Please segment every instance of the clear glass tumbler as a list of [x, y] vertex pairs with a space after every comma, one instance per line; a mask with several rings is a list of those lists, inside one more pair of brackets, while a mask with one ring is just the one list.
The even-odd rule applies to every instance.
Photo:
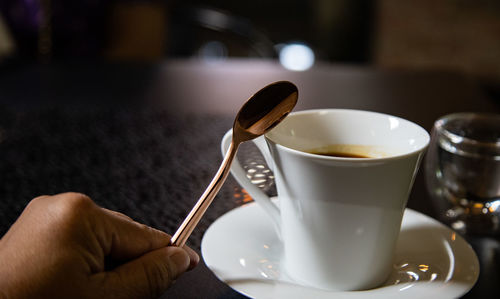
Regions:
[[431, 141], [425, 163], [426, 178], [427, 186], [442, 220], [456, 230], [463, 233], [471, 234], [500, 235], [500, 115], [496, 114], [459, 113], [444, 116], [436, 121], [432, 130]]

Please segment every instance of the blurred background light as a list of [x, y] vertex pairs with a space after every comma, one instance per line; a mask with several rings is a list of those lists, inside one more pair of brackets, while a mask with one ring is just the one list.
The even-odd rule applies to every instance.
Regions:
[[279, 52], [279, 60], [282, 65], [286, 68], [290, 70], [299, 71], [303, 71], [308, 69], [312, 67], [315, 61], [315, 57], [314, 53], [312, 49], [306, 45], [301, 43], [291, 43], [282, 46]]
[[225, 60], [228, 56], [228, 51], [227, 46], [223, 43], [219, 41], [208, 41], [200, 47], [198, 54], [201, 59], [208, 62]]

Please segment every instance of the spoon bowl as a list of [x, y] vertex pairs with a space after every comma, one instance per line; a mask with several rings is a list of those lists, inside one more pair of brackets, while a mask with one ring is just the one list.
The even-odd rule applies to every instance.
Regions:
[[298, 97], [298, 91], [295, 85], [287, 81], [280, 81], [269, 85], [259, 91], [255, 94], [242, 106], [235, 119], [233, 127], [233, 136], [235, 136], [243, 141], [248, 141], [264, 134], [281, 122], [292, 110], [296, 104]]

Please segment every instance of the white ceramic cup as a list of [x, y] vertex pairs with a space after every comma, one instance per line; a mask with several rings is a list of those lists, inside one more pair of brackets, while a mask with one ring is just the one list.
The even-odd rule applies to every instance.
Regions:
[[[366, 111], [335, 109], [320, 109], [292, 113], [280, 124], [265, 135], [254, 140], [274, 174], [280, 206], [276, 206], [256, 185], [252, 184], [238, 161], [233, 162], [231, 172], [238, 182], [267, 213], [273, 221], [284, 246], [283, 262], [285, 270], [290, 277], [301, 284], [328, 290], [361, 290], [375, 287], [383, 283], [391, 272], [393, 254], [406, 204], [420, 161], [429, 142], [429, 135], [423, 128], [409, 121], [389, 115]], [[328, 146], [334, 144], [348, 145], [350, 151], [370, 156], [372, 158], [346, 158], [312, 154], [307, 151]], [[226, 153], [231, 140], [231, 129], [222, 139], [222, 152]]]

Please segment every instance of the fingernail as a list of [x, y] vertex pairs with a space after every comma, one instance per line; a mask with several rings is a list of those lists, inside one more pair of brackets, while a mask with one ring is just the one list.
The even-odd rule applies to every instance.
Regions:
[[190, 262], [189, 258], [186, 253], [179, 252], [170, 256], [170, 260], [175, 264], [177, 272], [177, 274], [179, 274], [186, 271], [189, 266]]

